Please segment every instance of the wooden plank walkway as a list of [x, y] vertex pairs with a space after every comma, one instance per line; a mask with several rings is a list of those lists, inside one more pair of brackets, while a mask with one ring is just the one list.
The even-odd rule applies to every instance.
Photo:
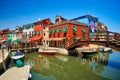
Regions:
[[0, 76], [0, 80], [28, 80], [28, 79], [30, 75], [30, 65], [26, 65], [23, 67], [13, 67], [9, 69], [4, 73]]

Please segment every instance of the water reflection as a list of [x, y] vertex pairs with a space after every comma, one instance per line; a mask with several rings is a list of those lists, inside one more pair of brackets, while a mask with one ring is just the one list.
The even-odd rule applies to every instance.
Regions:
[[114, 52], [112, 53], [98, 53], [98, 55], [90, 57], [84, 58], [83, 59], [83, 63], [85, 64], [89, 64], [90, 69], [91, 67], [92, 72], [94, 72], [96, 74], [108, 79], [116, 80], [120, 80], [119, 73], [120, 75], [120, 59], [119, 61], [120, 57], [120, 52]]
[[97, 80], [105, 80], [107, 79], [118, 80], [120, 79], [118, 75], [120, 74], [120, 52], [116, 52], [109, 54], [99, 53], [95, 55], [91, 55], [86, 57], [85, 56], [81, 58], [82, 57], [75, 57], [67, 56], [57, 55], [53, 56], [49, 55], [40, 55], [36, 53], [30, 54], [26, 54], [25, 64], [30, 64], [32, 67], [32, 73], [33, 77], [32, 80]]

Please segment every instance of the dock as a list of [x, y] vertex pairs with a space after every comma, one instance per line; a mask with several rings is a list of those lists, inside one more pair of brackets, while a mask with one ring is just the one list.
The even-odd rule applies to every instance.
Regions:
[[[4, 59], [6, 64], [9, 54], [9, 51], [8, 53], [7, 49], [3, 49], [4, 55]], [[2, 50], [0, 48], [0, 68], [3, 68], [3, 63], [2, 65], [3, 61], [3, 59], [2, 55], [3, 57]]]
[[30, 65], [26, 65], [22, 67], [13, 67], [9, 69], [4, 73], [0, 76], [0, 80], [28, 80], [28, 79], [30, 76]]

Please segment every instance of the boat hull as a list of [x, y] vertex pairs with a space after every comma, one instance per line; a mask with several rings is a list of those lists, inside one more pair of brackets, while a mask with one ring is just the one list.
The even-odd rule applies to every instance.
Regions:
[[21, 56], [12, 56], [11, 59], [14, 60], [12, 61], [16, 63], [17, 60], [22, 60], [20, 61], [24, 62], [24, 57], [25, 59], [24, 55], [19, 55]]
[[37, 53], [41, 54], [45, 54], [50, 55], [54, 55], [58, 52], [54, 51], [42, 51]]
[[86, 52], [80, 52], [84, 55], [92, 54], [99, 53], [96, 51], [90, 52], [84, 51]]

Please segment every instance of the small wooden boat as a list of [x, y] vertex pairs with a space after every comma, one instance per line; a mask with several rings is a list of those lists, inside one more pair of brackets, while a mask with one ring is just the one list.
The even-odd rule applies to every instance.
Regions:
[[16, 52], [11, 52], [10, 55], [9, 55], [13, 62], [15, 62], [17, 67], [21, 67], [25, 64], [23, 64], [24, 60], [24, 54], [22, 52], [18, 51], [17, 52], [15, 51]]
[[83, 50], [80, 52], [84, 55], [91, 54], [98, 53], [98, 50], [94, 49], [87, 49]]
[[106, 52], [112, 52], [112, 48], [104, 48], [104, 52], [108, 53]]
[[102, 48], [101, 47], [100, 52], [107, 53], [112, 52], [112, 48], [111, 48], [105, 47], [107, 48]]
[[43, 50], [40, 48], [38, 52], [39, 54], [43, 54], [54, 55], [58, 52], [54, 50]]
[[10, 54], [10, 58], [12, 58], [14, 60], [22, 59], [24, 56], [24, 54], [22, 54], [18, 55], [17, 52], [11, 52]]
[[15, 60], [20, 59], [24, 57], [24, 53], [23, 55], [14, 56], [10, 57]]

